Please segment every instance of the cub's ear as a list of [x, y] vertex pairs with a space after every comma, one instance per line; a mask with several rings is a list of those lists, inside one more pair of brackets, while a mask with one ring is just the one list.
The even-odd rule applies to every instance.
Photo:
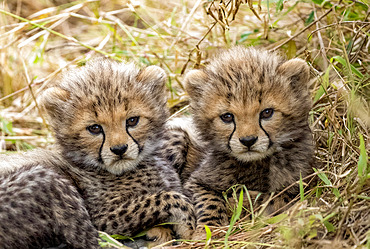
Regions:
[[40, 105], [46, 110], [49, 115], [51, 115], [59, 110], [61, 110], [64, 105], [64, 102], [68, 100], [70, 96], [70, 92], [69, 92], [58, 87], [52, 87], [47, 89], [42, 93], [41, 98]]
[[204, 71], [198, 70], [191, 70], [186, 74], [185, 79], [185, 88], [187, 92], [191, 98], [197, 98], [201, 96], [204, 90], [203, 91], [204, 84], [207, 80], [207, 75]]
[[149, 87], [150, 91], [163, 94], [165, 90], [165, 84], [167, 76], [164, 70], [161, 68], [157, 66], [152, 65], [141, 70], [136, 78], [138, 82], [143, 82], [145, 86]]
[[301, 59], [296, 58], [287, 61], [278, 67], [278, 73], [284, 75], [290, 79], [292, 86], [295, 88], [307, 87], [308, 86], [310, 69], [305, 61]]

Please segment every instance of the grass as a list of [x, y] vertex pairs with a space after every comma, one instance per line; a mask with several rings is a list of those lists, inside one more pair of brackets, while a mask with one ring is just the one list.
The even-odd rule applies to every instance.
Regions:
[[316, 173], [318, 180], [317, 186], [308, 189], [301, 181], [298, 202], [283, 215], [262, 218], [255, 209], [251, 215], [252, 219], [240, 218], [240, 207], [235, 212], [232, 226], [212, 231], [223, 235], [219, 240], [187, 241], [175, 247], [180, 248], [288, 248], [370, 248], [370, 171], [368, 157], [370, 149], [369, 135], [370, 119], [370, 80], [369, 53], [370, 11], [368, 1], [325, 1], [321, 0], [287, 1], [278, 0], [262, 1], [239, 0], [213, 1], [188, 0], [168, 1], [143, 0], [135, 1], [102, 0], [76, 1], [51, 1], [9, 0], [0, 2], [0, 145], [2, 151], [9, 152], [29, 149], [33, 147], [46, 147], [53, 142], [49, 129], [37, 107], [38, 96], [68, 67], [82, 65], [93, 57], [106, 56], [122, 60], [134, 61], [141, 66], [155, 64], [165, 69], [169, 76], [167, 85], [169, 98], [168, 105], [172, 113], [186, 109], [188, 98], [183, 87], [183, 76], [189, 69], [202, 67], [218, 49], [234, 45], [255, 46], [273, 50], [278, 50], [289, 58], [298, 57], [306, 60], [311, 67], [313, 108], [310, 114], [310, 121], [316, 144]]

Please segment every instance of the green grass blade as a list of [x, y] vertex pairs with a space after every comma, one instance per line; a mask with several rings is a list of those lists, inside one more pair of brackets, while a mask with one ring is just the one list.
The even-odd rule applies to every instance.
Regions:
[[104, 241], [99, 241], [99, 245], [102, 247], [111, 247], [113, 246], [121, 248], [128, 248], [116, 240], [111, 236], [104, 232], [99, 232], [99, 237]]
[[317, 91], [314, 97], [313, 103], [314, 102], [315, 102], [321, 98], [326, 92], [326, 91], [330, 84], [329, 81], [329, 77], [331, 69], [331, 66], [329, 66], [326, 70], [324, 75], [322, 77], [322, 83], [320, 87]]
[[228, 248], [227, 242], [228, 244], [228, 238], [230, 235], [233, 229], [233, 227], [236, 222], [240, 217], [242, 211], [243, 205], [243, 198], [244, 200], [243, 193], [243, 189], [241, 189], [237, 207], [236, 212], [234, 212], [231, 218], [229, 228], [225, 236], [225, 248]]
[[332, 187], [332, 191], [337, 198], [340, 199], [340, 194], [338, 189], [334, 187], [333, 186], [331, 182], [328, 178], [326, 174], [323, 172], [318, 172], [317, 169], [314, 169], [315, 173], [316, 171], [318, 176], [325, 184], [326, 185], [330, 186]]
[[[254, 217], [255, 219], [254, 213], [253, 202], [248, 191], [248, 190], [244, 184], [243, 188], [245, 189], [247, 197], [249, 204], [250, 211], [251, 217], [252, 222], [254, 222]], [[258, 198], [258, 197], [259, 196], [255, 197]]]
[[270, 218], [266, 221], [269, 224], [274, 224], [278, 223], [288, 217], [288, 214], [284, 213], [277, 215]]
[[204, 225], [206, 233], [206, 240], [207, 242], [211, 240], [212, 234], [211, 230], [210, 229], [207, 225]]
[[358, 162], [358, 175], [360, 179], [360, 182], [363, 183], [366, 178], [366, 176], [369, 171], [369, 169], [367, 169], [368, 163], [368, 156], [366, 151], [364, 139], [362, 134], [360, 132], [359, 134], [360, 144], [359, 149], [360, 147], [360, 154]]
[[360, 78], [363, 78], [364, 76], [359, 70], [352, 65], [353, 64], [348, 65], [345, 59], [340, 56], [335, 56], [333, 57], [332, 57], [330, 61], [333, 62], [333, 60], [339, 61], [338, 62], [348, 69], [349, 68], [352, 72], [354, 74]]

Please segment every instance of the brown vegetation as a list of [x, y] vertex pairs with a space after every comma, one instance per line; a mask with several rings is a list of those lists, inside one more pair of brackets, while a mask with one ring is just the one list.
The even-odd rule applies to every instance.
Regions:
[[279, 51], [289, 58], [299, 57], [307, 61], [311, 67], [313, 108], [310, 117], [316, 143], [317, 171], [318, 185], [301, 193], [300, 201], [285, 214], [269, 218], [259, 217], [257, 211], [250, 215], [250, 219], [237, 220], [232, 227], [220, 228], [219, 233], [225, 234], [222, 239], [199, 242], [193, 241], [182, 243], [178, 248], [228, 247], [261, 248], [267, 247], [280, 248], [345, 248], [370, 247], [370, 169], [368, 159], [370, 148], [369, 130], [370, 124], [370, 83], [369, 51], [370, 11], [367, 1], [324, 1], [320, 0], [302, 1], [264, 1], [259, 6], [258, 1], [242, 0], [210, 1], [193, 0], [183, 1], [160, 1], [150, 0], [128, 1], [91, 0], [70, 2], [63, 0], [9, 0], [0, 2], [0, 146], [3, 151], [25, 150], [34, 147], [44, 147], [51, 143], [50, 132], [37, 105], [38, 97], [62, 71], [70, 67], [81, 65], [93, 57], [107, 56], [121, 60], [133, 61], [140, 65], [155, 64], [165, 69], [170, 77], [167, 84], [169, 97], [168, 105], [174, 113], [178, 111], [186, 112], [188, 98], [183, 88], [183, 74], [189, 69], [201, 67], [218, 49], [234, 45], [255, 46]]

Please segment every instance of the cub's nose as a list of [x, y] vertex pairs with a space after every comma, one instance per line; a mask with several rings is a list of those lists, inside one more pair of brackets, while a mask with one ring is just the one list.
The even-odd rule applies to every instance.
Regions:
[[122, 144], [124, 145], [118, 145], [110, 147], [110, 150], [115, 154], [120, 156], [124, 154], [127, 150], [128, 146], [127, 144]]
[[239, 138], [240, 141], [243, 145], [248, 147], [249, 148], [257, 141], [258, 137], [256, 136], [249, 136], [245, 137]]

